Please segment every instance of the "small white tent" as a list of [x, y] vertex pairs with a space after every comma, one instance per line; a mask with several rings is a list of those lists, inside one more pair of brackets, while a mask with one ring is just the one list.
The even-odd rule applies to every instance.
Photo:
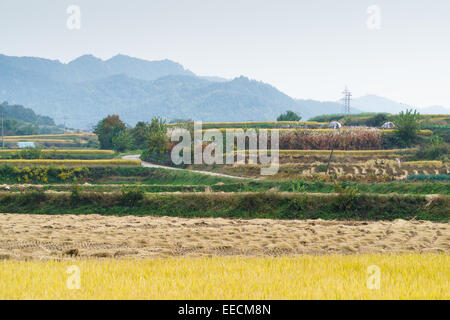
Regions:
[[342, 125], [337, 121], [333, 120], [333, 122], [332, 120], [328, 126], [328, 128], [334, 129], [338, 129], [342, 127]]
[[381, 128], [384, 129], [393, 129], [395, 126], [393, 122], [387, 122], [383, 124]]

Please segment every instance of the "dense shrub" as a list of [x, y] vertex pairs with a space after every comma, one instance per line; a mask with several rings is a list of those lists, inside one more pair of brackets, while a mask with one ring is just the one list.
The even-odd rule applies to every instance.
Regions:
[[329, 122], [333, 120], [338, 121], [347, 126], [361, 126], [378, 127], [388, 121], [392, 120], [392, 116], [386, 113], [361, 113], [359, 114], [353, 114], [349, 115], [345, 114], [335, 114], [319, 115], [309, 120], [313, 121], [324, 122]]
[[30, 207], [38, 206], [42, 203], [44, 203], [47, 199], [47, 194], [42, 190], [37, 189], [39, 190], [32, 190], [21, 193], [21, 197], [19, 197], [19, 205]]
[[38, 148], [25, 148], [19, 152], [18, 155], [19, 159], [41, 159], [42, 157], [42, 153], [40, 149]]
[[74, 182], [75, 183], [73, 183], [70, 196], [70, 200], [72, 204], [74, 204], [78, 203], [81, 199], [81, 192], [79, 184], [78, 185], [76, 178]]
[[138, 167], [76, 167], [72, 168], [68, 167], [25, 167], [21, 168], [5, 165], [0, 167], [0, 183], [60, 183], [71, 182], [75, 179], [78, 181], [95, 181], [104, 177], [111, 176], [144, 176], [149, 173], [148, 168]]
[[303, 118], [294, 112], [290, 110], [285, 113], [280, 115], [277, 119], [277, 121], [299, 121]]
[[450, 144], [446, 143], [443, 138], [437, 135], [435, 135], [428, 139], [427, 143], [422, 144], [419, 149], [412, 154], [410, 158], [412, 160], [436, 160], [447, 161], [450, 154]]
[[338, 210], [345, 210], [343, 211], [349, 210], [354, 208], [354, 206], [360, 195], [359, 191], [356, 187], [351, 185], [342, 187], [342, 185], [336, 182], [335, 181], [334, 188], [335, 191], [338, 195], [335, 200], [335, 205]]
[[438, 175], [412, 175], [408, 176], [408, 180], [411, 181], [450, 181], [450, 175], [446, 174], [442, 174]]
[[140, 201], [144, 199], [144, 191], [138, 187], [128, 188], [123, 187], [121, 191], [120, 203], [123, 205], [128, 206], [134, 206]]
[[343, 125], [348, 126], [361, 126], [376, 127], [380, 127], [385, 123], [391, 119], [391, 118], [388, 114], [384, 113], [379, 113], [372, 116], [359, 117], [357, 116], [348, 116], [340, 120]]
[[382, 149], [387, 149], [404, 148], [404, 144], [396, 135], [390, 134], [383, 134], [382, 137]]

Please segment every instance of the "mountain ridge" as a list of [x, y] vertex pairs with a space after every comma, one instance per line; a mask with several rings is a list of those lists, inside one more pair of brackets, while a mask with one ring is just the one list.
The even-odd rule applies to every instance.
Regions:
[[[67, 63], [42, 58], [28, 57], [11, 57], [0, 54], [0, 101], [8, 101], [31, 108], [37, 113], [49, 116], [59, 123], [63, 122], [74, 128], [91, 128], [101, 119], [110, 114], [119, 114], [128, 124], [133, 125], [139, 121], [150, 121], [153, 116], [160, 116], [168, 120], [182, 118], [205, 121], [274, 121], [280, 114], [290, 110], [300, 114], [304, 120], [320, 114], [340, 113], [342, 109], [340, 102], [294, 99], [269, 84], [242, 76], [229, 80], [216, 77], [198, 76], [178, 63], [170, 60], [149, 61], [119, 54], [105, 61], [92, 55], [83, 55]], [[378, 109], [379, 100], [360, 97], [353, 101], [352, 113], [367, 111], [371, 108]]]

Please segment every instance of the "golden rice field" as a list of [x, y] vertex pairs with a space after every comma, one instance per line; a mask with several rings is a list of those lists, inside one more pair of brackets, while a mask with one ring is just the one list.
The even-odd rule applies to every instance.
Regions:
[[231, 258], [227, 257], [199, 258], [178, 258], [147, 260], [115, 260], [33, 261], [0, 261], [0, 299], [189, 299], [388, 299], [450, 299], [450, 260], [447, 254], [415, 254], [413, 255], [346, 255], [281, 257], [275, 258]]
[[29, 135], [9, 136], [5, 136], [5, 139], [23, 139], [27, 138], [27, 139], [31, 138], [31, 139], [56, 138], [66, 138], [83, 137], [87, 137], [85, 138], [96, 136], [93, 134], [84, 134], [71, 133], [67, 134], [51, 134], [33, 135]]
[[[53, 148], [51, 149], [42, 149], [41, 152], [44, 153], [66, 154], [113, 154], [116, 152], [112, 150], [90, 149], [59, 149]], [[19, 152], [23, 151], [23, 149], [0, 149], [0, 154], [5, 153], [10, 153]]]
[[12, 139], [10, 138], [5, 138], [5, 142], [14, 143], [25, 141], [32, 142], [48, 143], [63, 144], [69, 144], [74, 143], [70, 140], [62, 139], [57, 139], [37, 138], [29, 138], [31, 139], [25, 138]]
[[61, 160], [47, 159], [34, 159], [30, 160], [26, 159], [0, 159], [0, 165], [9, 165], [21, 167], [26, 166], [76, 166], [81, 167], [104, 166], [141, 166], [141, 160], [115, 159], [86, 160], [79, 160], [65, 159]]

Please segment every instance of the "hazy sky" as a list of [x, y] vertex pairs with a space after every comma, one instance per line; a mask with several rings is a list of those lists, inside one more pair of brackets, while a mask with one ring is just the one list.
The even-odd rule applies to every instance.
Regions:
[[[0, 54], [45, 57], [66, 62], [87, 53], [106, 59], [118, 53], [150, 60], [170, 59], [178, 62], [199, 75], [213, 75], [230, 78], [242, 75], [269, 83], [293, 97], [323, 100], [338, 100], [345, 84], [358, 96], [371, 92], [420, 107], [435, 104], [450, 106], [450, 0], [224, 0], [0, 0]], [[66, 23], [69, 16], [66, 11], [69, 5], [78, 5], [81, 10], [81, 29], [69, 30]], [[380, 29], [372, 28], [378, 26], [374, 13], [367, 14], [368, 6], [376, 5], [380, 10]]]

